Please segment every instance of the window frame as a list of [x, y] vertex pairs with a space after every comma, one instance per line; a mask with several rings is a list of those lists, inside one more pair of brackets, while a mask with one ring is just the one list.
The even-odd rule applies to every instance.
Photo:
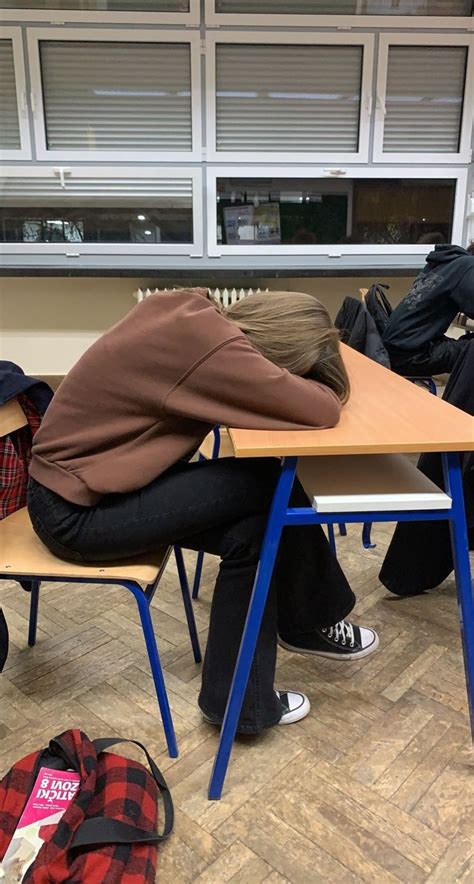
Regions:
[[[408, 244], [395, 245], [387, 244], [337, 244], [315, 245], [311, 244], [299, 245], [280, 244], [270, 245], [217, 245], [217, 179], [221, 177], [248, 178], [246, 177], [302, 178], [315, 179], [335, 177], [320, 167], [310, 166], [291, 169], [285, 166], [235, 167], [226, 165], [208, 167], [206, 185], [208, 229], [208, 255], [214, 257], [247, 255], [324, 256], [337, 259], [342, 256], [385, 255], [426, 255], [430, 244]], [[442, 167], [423, 169], [411, 167], [395, 166], [389, 168], [346, 166], [343, 171], [345, 175], [337, 177], [377, 179], [381, 178], [446, 179], [456, 179], [456, 185], [451, 238], [453, 242], [461, 242], [466, 214], [466, 198], [468, 175], [467, 169]]]
[[200, 22], [200, 0], [189, 0], [190, 6], [190, 11], [181, 13], [169, 12], [150, 12], [142, 11], [136, 13], [132, 11], [115, 12], [104, 10], [68, 10], [52, 9], [48, 10], [28, 8], [15, 10], [3, 6], [0, 0], [0, 12], [4, 21], [43, 22], [54, 24], [74, 23], [107, 25], [111, 24], [118, 24], [134, 26], [138, 24], [167, 25], [183, 25], [187, 27], [198, 27]]
[[216, 0], [205, 0], [205, 18], [206, 26], [216, 27], [237, 26], [242, 27], [244, 23], [249, 26], [297, 28], [315, 27], [340, 28], [411, 28], [438, 29], [442, 27], [448, 29], [452, 28], [457, 30], [465, 28], [471, 31], [474, 27], [474, 16], [442, 16], [442, 26], [439, 22], [440, 16], [403, 16], [373, 14], [369, 15], [343, 15], [319, 14], [307, 15], [303, 14], [237, 13], [219, 13], [215, 11]]
[[474, 189], [468, 194], [467, 207], [467, 244], [474, 241]]
[[[474, 86], [474, 35], [452, 34], [432, 34], [414, 33], [410, 34], [392, 33], [384, 33], [379, 35], [378, 65], [375, 100], [373, 163], [398, 163], [402, 162], [423, 164], [428, 163], [469, 163], [471, 159], [471, 135], [473, 122]], [[387, 87], [389, 50], [391, 45], [412, 46], [464, 46], [468, 49], [464, 88], [464, 97], [460, 129], [459, 150], [453, 153], [403, 152], [392, 152], [384, 151], [383, 144], [385, 117], [385, 104]]]
[[[56, 28], [28, 28], [27, 33], [31, 83], [31, 95], [37, 156], [38, 160], [61, 161], [76, 163], [109, 161], [127, 163], [172, 162], [191, 162], [201, 160], [202, 145], [201, 106], [201, 72], [200, 37], [198, 32], [179, 30], [110, 29]], [[192, 151], [171, 151], [83, 150], [52, 150], [47, 148], [45, 110], [43, 98], [40, 51], [40, 43], [46, 40], [61, 42], [104, 42], [119, 43], [123, 42], [138, 43], [190, 43], [191, 77], [191, 111]]]
[[[227, 31], [225, 32], [207, 32], [206, 39], [206, 130], [207, 158], [210, 162], [228, 163], [261, 163], [264, 157], [273, 163], [288, 163], [292, 164], [320, 162], [339, 163], [368, 162], [372, 110], [372, 88], [374, 57], [375, 35], [366, 33], [292, 33], [284, 34], [267, 31]], [[352, 45], [362, 45], [363, 53], [360, 98], [359, 137], [358, 151], [342, 153], [328, 152], [291, 152], [221, 151], [217, 150], [217, 93], [216, 60], [218, 44], [237, 44], [235, 43], [262, 45], [333, 45], [337, 46]]]
[[[198, 258], [203, 256], [202, 194], [202, 169], [196, 166], [190, 167], [128, 166], [112, 167], [79, 165], [68, 168], [44, 166], [0, 166], [0, 178], [16, 177], [35, 178], [55, 178], [61, 183], [61, 176], [70, 174], [77, 178], [88, 178], [96, 176], [101, 179], [138, 178], [157, 179], [176, 178], [190, 180], [192, 184], [193, 229], [193, 243], [152, 243], [148, 244], [130, 243], [0, 243], [0, 255], [14, 254], [59, 255], [67, 257], [81, 258], [90, 255], [142, 255], [146, 256], [165, 255], [183, 255]], [[67, 195], [67, 176], [65, 180]]]
[[16, 100], [20, 141], [20, 149], [0, 149], [1, 161], [24, 160], [30, 160], [32, 156], [31, 149], [31, 142], [28, 113], [25, 58], [24, 54], [21, 29], [16, 27], [2, 27], [0, 29], [0, 40], [8, 40], [12, 42], [13, 59], [16, 94]]

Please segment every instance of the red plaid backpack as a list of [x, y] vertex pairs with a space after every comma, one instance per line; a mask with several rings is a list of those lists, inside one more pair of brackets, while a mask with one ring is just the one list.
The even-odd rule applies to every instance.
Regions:
[[[173, 824], [173, 807], [170, 793], [160, 772], [143, 745], [131, 740], [145, 752], [151, 773], [140, 763], [106, 751], [111, 745], [129, 741], [113, 738], [91, 741], [81, 730], [73, 729], [65, 732], [51, 741], [48, 748], [26, 756], [15, 764], [0, 783], [0, 862], [4, 857], [40, 768], [44, 766], [56, 770], [73, 770], [80, 774], [80, 785], [77, 793], [49, 838], [42, 844], [36, 858], [23, 877], [23, 881], [32, 884], [55, 884], [68, 881], [77, 884], [155, 884], [158, 844], [170, 835]], [[162, 835], [156, 832], [158, 817], [157, 800], [160, 793], [163, 802], [164, 822]]]

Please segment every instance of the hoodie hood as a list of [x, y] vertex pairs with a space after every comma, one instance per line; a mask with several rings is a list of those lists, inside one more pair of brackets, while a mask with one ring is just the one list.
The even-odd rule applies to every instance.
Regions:
[[443, 244], [441, 245], [436, 245], [434, 250], [428, 254], [426, 261], [431, 264], [437, 264], [437, 265], [452, 261], [460, 257], [470, 257], [470, 256], [466, 249], [459, 246], [447, 244]]

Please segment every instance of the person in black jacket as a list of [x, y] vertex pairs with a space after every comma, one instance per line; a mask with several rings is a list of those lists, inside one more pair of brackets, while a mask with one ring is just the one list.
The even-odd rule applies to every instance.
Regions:
[[[398, 523], [381, 568], [379, 579], [388, 590], [399, 596], [418, 594], [438, 586], [449, 576], [453, 569], [453, 560], [448, 520], [405, 522]], [[449, 379], [443, 398], [456, 407], [474, 416], [474, 346], [465, 348], [459, 357]], [[474, 451], [468, 451], [462, 457], [462, 476], [468, 534], [469, 549], [474, 550]], [[444, 481], [441, 455], [435, 452], [422, 455], [417, 467], [440, 488], [444, 488]]]
[[467, 250], [456, 245], [439, 245], [427, 256], [426, 265], [403, 300], [393, 312], [383, 333], [383, 342], [389, 354], [392, 369], [405, 376], [428, 376], [451, 371], [460, 353], [474, 341], [474, 335], [469, 333], [457, 340], [444, 336], [457, 313], [461, 312], [474, 319], [474, 242]]

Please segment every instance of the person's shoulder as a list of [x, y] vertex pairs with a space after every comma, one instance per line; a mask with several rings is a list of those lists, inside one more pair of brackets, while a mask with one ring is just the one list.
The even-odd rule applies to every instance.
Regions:
[[172, 309], [179, 307], [185, 309], [187, 305], [194, 305], [195, 309], [203, 309], [215, 307], [215, 303], [208, 298], [208, 290], [204, 288], [179, 288], [167, 290], [156, 290], [149, 294], [140, 302], [139, 306], [143, 309], [150, 311]]
[[474, 278], [474, 256], [467, 254], [467, 255], [460, 257], [457, 262], [457, 266], [459, 273], [459, 279], [464, 280], [468, 276], [470, 280]]
[[153, 294], [142, 303], [152, 302], [142, 315], [140, 324], [152, 327], [158, 330], [169, 339], [179, 342], [179, 346], [197, 359], [210, 355], [219, 347], [237, 337], [243, 337], [242, 332], [227, 318], [217, 302], [208, 296], [208, 290], [200, 288], [182, 289]]

